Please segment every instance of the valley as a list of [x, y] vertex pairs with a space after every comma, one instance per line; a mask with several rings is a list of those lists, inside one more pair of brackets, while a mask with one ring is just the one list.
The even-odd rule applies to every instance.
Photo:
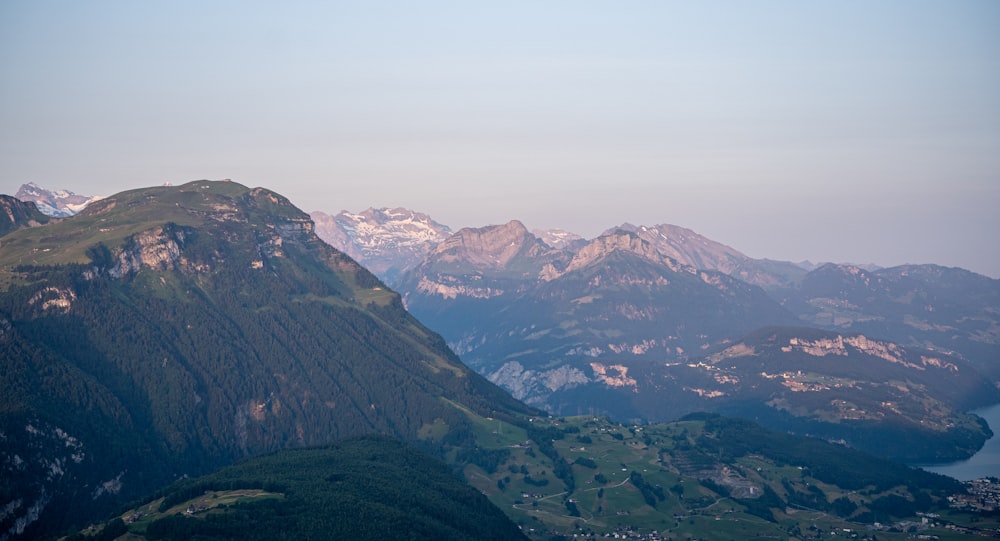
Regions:
[[[817, 539], [839, 536], [872, 539], [907, 539], [915, 533], [958, 539], [974, 531], [996, 536], [1000, 521], [980, 518], [947, 509], [947, 497], [970, 490], [952, 480], [871, 458], [819, 441], [804, 441], [758, 428], [746, 422], [710, 416], [694, 416], [673, 423], [629, 426], [594, 417], [534, 419], [526, 430], [487, 420], [477, 423], [477, 443], [507, 457], [505, 462], [467, 465], [464, 476], [537, 539], [554, 535], [587, 539], [613, 534], [640, 539], [735, 539], [778, 538]], [[549, 445], [536, 439], [520, 440], [530, 435], [552, 439]], [[912, 491], [916, 487], [934, 488], [928, 492]], [[936, 500], [935, 508], [919, 508]]]
[[[710, 540], [743, 539], [824, 539], [832, 537], [863, 539], [909, 539], [916, 535], [962, 540], [969, 535], [1000, 535], [1000, 520], [954, 503], [979, 501], [983, 493], [979, 487], [882, 460], [821, 441], [794, 437], [761, 429], [748, 422], [702, 414], [666, 424], [626, 425], [595, 417], [565, 418], [536, 417], [504, 421], [470, 415], [475, 445], [447, 450], [444, 457], [478, 493], [485, 495], [527, 538], [545, 540], [556, 538], [599, 539], [610, 537], [650, 540], [696, 538]], [[311, 493], [316, 502], [357, 497], [356, 505], [403, 503], [419, 494], [434, 501], [437, 484], [422, 479], [423, 475], [400, 467], [396, 458], [414, 452], [386, 440], [363, 438], [338, 445], [337, 455], [319, 461], [329, 450], [317, 449], [277, 453], [170, 487], [147, 504], [126, 510], [117, 518], [85, 528], [82, 539], [101, 536], [105, 528], [133, 539], [172, 539], [184, 532], [207, 539], [223, 538], [239, 528], [231, 519], [249, 512], [263, 516], [278, 510], [283, 529], [320, 511], [280, 511], [286, 499]], [[324, 496], [322, 483], [305, 486], [307, 479], [337, 481], [339, 493]], [[445, 434], [428, 425], [422, 445], [431, 444]], [[314, 539], [336, 538], [336, 530], [312, 529]], [[366, 520], [367, 511], [352, 507], [356, 512], [336, 520]], [[329, 501], [321, 512], [337, 514], [342, 507]], [[412, 533], [406, 510], [396, 520]], [[395, 511], [378, 509], [380, 523]], [[438, 471], [445, 465], [429, 463], [422, 468]], [[260, 528], [275, 528], [274, 523], [262, 522]]]

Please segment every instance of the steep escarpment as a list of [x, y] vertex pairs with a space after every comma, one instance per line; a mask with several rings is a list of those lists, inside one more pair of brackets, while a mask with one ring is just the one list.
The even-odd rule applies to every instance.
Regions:
[[48, 215], [41, 213], [33, 203], [22, 201], [13, 197], [5, 195], [0, 195], [0, 237], [14, 231], [26, 227], [34, 227], [51, 221]]
[[808, 273], [798, 285], [774, 291], [784, 305], [810, 326], [883, 338], [908, 346], [961, 357], [993, 382], [1000, 383], [1000, 364], [994, 361], [1000, 357], [1000, 281], [962, 269], [930, 265], [909, 265], [873, 270], [869, 270], [853, 265], [826, 264]]

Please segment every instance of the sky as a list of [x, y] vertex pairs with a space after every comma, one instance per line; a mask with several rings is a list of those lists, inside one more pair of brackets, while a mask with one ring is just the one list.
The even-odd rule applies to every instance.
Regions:
[[562, 228], [590, 238], [617, 224], [678, 224], [758, 258], [865, 263], [932, 263], [965, 268], [1000, 279], [1000, 2], [992, 0], [687, 1], [589, 0], [255, 2], [214, 0], [123, 1], [4, 0], [0, 5], [0, 193], [12, 194], [26, 181], [88, 195], [201, 179], [224, 179], [276, 190], [308, 213], [400, 206], [427, 213], [454, 230], [520, 220], [530, 228]]

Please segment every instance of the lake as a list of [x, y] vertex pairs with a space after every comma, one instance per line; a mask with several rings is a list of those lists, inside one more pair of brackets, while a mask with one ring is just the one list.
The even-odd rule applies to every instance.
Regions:
[[971, 412], [985, 419], [995, 434], [992, 438], [988, 440], [980, 451], [967, 460], [948, 464], [930, 466], [924, 465], [919, 466], [925, 470], [949, 476], [962, 481], [986, 477], [1000, 477], [1000, 403], [993, 406], [977, 410]]

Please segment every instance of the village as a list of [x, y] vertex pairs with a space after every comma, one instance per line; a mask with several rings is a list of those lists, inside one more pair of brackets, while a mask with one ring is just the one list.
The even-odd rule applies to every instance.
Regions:
[[967, 489], [967, 493], [954, 495], [949, 497], [950, 507], [961, 510], [970, 510], [980, 512], [991, 512], [1000, 510], [1000, 479], [989, 477], [963, 482]]

